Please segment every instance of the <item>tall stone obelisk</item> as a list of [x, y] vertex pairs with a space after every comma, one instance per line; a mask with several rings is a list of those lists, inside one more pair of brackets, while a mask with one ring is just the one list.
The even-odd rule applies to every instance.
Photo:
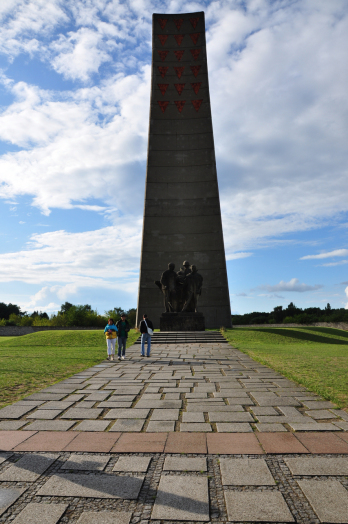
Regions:
[[206, 328], [231, 327], [231, 315], [216, 166], [208, 78], [204, 12], [186, 14], [153, 14], [153, 38], [151, 103], [143, 231], [138, 306], [138, 322], [146, 312], [157, 329], [163, 309], [163, 299], [158, 288], [154, 283], [167, 268], [168, 262], [175, 262], [177, 272], [185, 259], [196, 266], [204, 280], [202, 294], [198, 302], [198, 311], [204, 313]]

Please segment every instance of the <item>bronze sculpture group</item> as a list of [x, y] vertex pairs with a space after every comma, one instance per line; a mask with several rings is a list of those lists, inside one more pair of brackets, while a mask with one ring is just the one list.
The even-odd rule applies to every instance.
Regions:
[[203, 277], [198, 273], [195, 265], [190, 265], [189, 261], [183, 261], [183, 267], [177, 272], [174, 271], [175, 267], [175, 263], [168, 263], [168, 269], [161, 276], [160, 281], [155, 281], [155, 283], [163, 293], [164, 297], [165, 312], [197, 312], [197, 300], [199, 295], [201, 295]]

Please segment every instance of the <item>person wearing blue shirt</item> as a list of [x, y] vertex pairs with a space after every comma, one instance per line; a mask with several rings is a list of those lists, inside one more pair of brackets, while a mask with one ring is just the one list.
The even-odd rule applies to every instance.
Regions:
[[114, 325], [114, 320], [111, 318], [109, 318], [108, 323], [104, 330], [104, 332], [106, 336], [107, 347], [107, 351], [108, 355], [107, 360], [114, 360], [115, 350], [115, 346], [117, 335], [117, 330], [118, 332], [116, 325]]

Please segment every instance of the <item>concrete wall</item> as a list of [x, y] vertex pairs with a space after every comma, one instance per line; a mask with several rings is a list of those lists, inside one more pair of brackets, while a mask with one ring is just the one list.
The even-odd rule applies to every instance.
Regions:
[[39, 326], [34, 327], [14, 326], [0, 326], [0, 336], [18, 336], [25, 335], [33, 333], [40, 331], [75, 330], [75, 331], [82, 330], [98, 330], [102, 331], [103, 328], [95, 327], [61, 327]]
[[[177, 272], [185, 259], [196, 266], [204, 280], [202, 294], [198, 302], [198, 310], [204, 314], [207, 328], [231, 327], [231, 316], [215, 157], [214, 141], [211, 114], [206, 51], [204, 12], [177, 15], [153, 14], [153, 45], [150, 120], [142, 248], [138, 303], [138, 312], [140, 319], [145, 312], [158, 328], [160, 316], [164, 310], [162, 294], [154, 283], [167, 268], [169, 262], [175, 262]], [[186, 102], [180, 113], [175, 102]], [[183, 67], [181, 79], [177, 76], [176, 67]], [[180, 95], [174, 85], [185, 85]], [[200, 66], [196, 77], [191, 67]], [[192, 104], [202, 100], [198, 111]], [[175, 20], [183, 20], [179, 30], [176, 25]], [[159, 102], [168, 103], [162, 112]], [[168, 52], [163, 60], [159, 54], [163, 51]], [[184, 51], [179, 61], [176, 51]], [[178, 35], [183, 35], [180, 46], [177, 41]], [[198, 49], [200, 54], [196, 60], [193, 55]], [[199, 92], [194, 91], [199, 83]], [[165, 87], [165, 95], [160, 91]], [[194, 43], [197, 34], [198, 41]]]
[[242, 325], [234, 325], [233, 327], [237, 328], [242, 327], [246, 328], [250, 327], [265, 328], [278, 328], [297, 327], [301, 328], [302, 327], [323, 327], [334, 328], [348, 331], [348, 323], [333, 323], [317, 322], [319, 323], [307, 324], [297, 324], [293, 323], [289, 324], [264, 324], [258, 325], [260, 324]]

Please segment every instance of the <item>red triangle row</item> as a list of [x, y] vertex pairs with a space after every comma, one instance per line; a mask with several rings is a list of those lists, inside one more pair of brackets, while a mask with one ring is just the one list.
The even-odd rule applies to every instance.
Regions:
[[[163, 66], [158, 66], [158, 69], [160, 74], [163, 79], [168, 71], [169, 67]], [[179, 79], [180, 79], [186, 67], [182, 66], [180, 67], [174, 67], [174, 69]], [[197, 77], [201, 67], [201, 65], [197, 65], [195, 66], [190, 66], [190, 68], [195, 77]]]
[[[201, 86], [202, 82], [197, 82], [199, 83], [191, 83], [191, 85], [196, 95], [198, 93]], [[174, 84], [175, 87], [179, 95], [181, 95], [185, 87], [185, 83], [181, 84]], [[167, 89], [169, 85], [170, 84], [157, 84], [160, 90], [162, 95], [165, 95]]]
[[[180, 30], [182, 24], [184, 20], [185, 19], [180, 18], [178, 19], [174, 19], [174, 23], [178, 30]], [[159, 18], [158, 21], [162, 30], [164, 29], [168, 20], [169, 19], [165, 19]], [[194, 17], [196, 18], [191, 18], [189, 19], [194, 29], [195, 29], [199, 20], [199, 17]]]
[[[166, 58], [169, 52], [168, 50], [158, 50], [158, 54], [163, 62]], [[191, 49], [190, 51], [195, 61], [197, 60], [201, 51], [201, 49]], [[181, 51], [174, 51], [174, 53], [178, 61], [179, 60], [180, 61], [185, 51], [183, 50], [179, 50]]]
[[[157, 34], [158, 37], [162, 46], [164, 46], [167, 40], [169, 35]], [[194, 33], [189, 35], [195, 46], [197, 44], [200, 33]], [[178, 45], [180, 46], [185, 35], [181, 34], [177, 34], [179, 35], [173, 35]]]
[[[175, 104], [178, 109], [179, 113], [181, 113], [184, 106], [186, 102], [186, 100], [182, 100], [180, 101], [174, 101]], [[202, 99], [198, 100], [191, 100], [192, 103], [196, 111], [198, 112], [203, 101]], [[168, 101], [158, 101], [159, 107], [160, 107], [162, 112], [164, 113], [166, 109], [170, 102]]]

